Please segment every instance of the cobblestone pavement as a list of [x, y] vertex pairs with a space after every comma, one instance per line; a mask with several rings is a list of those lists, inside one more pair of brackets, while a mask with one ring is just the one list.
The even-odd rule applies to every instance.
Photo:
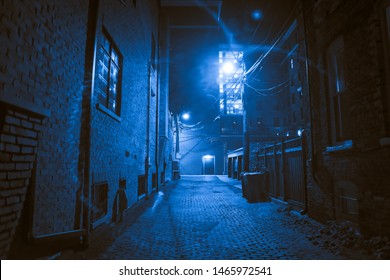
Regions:
[[297, 224], [294, 215], [288, 215], [280, 209], [280, 205], [273, 202], [257, 203], [249, 203], [241, 196], [241, 190], [220, 180], [217, 176], [184, 176], [179, 180], [161, 189], [151, 200], [149, 206], [130, 224], [100, 253], [95, 258], [100, 259], [190, 259], [336, 259], [344, 258], [312, 243], [301, 228], [306, 226]]

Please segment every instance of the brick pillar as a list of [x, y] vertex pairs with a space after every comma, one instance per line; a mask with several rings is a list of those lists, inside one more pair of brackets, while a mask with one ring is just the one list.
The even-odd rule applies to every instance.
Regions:
[[9, 250], [12, 241], [20, 218], [30, 180], [33, 167], [36, 156], [39, 133], [42, 129], [43, 116], [29, 112], [23, 109], [0, 103], [1, 116], [0, 117], [0, 258], [5, 259]]

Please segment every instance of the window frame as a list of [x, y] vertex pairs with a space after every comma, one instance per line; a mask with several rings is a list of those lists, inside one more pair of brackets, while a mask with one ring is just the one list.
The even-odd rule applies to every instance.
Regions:
[[[123, 57], [116, 44], [105, 27], [103, 27], [99, 47], [98, 58], [97, 77], [98, 81], [97, 90], [98, 94], [97, 99], [97, 108], [106, 113], [120, 122], [122, 94], [122, 85]], [[113, 95], [111, 89], [113, 87], [115, 88], [115, 92]], [[113, 73], [116, 69], [117, 74]]]
[[348, 121], [349, 111], [348, 113], [347, 88], [346, 73], [344, 40], [343, 36], [338, 36], [331, 42], [326, 51], [327, 73], [327, 88], [330, 119], [330, 136], [331, 144], [338, 144], [350, 139], [350, 135]]

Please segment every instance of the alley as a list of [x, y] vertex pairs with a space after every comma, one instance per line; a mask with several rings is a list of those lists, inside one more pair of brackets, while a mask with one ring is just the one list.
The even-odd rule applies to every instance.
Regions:
[[[339, 259], [340, 256], [335, 255], [317, 245], [313, 245], [305, 236], [303, 232], [294, 224], [294, 217], [280, 211], [280, 205], [272, 202], [266, 203], [249, 203], [241, 196], [241, 190], [228, 183], [222, 181], [216, 176], [183, 176], [181, 179], [164, 187], [150, 199], [149, 205], [139, 217], [129, 226], [101, 253], [95, 256], [90, 255], [83, 255], [87, 258], [108, 259], [254, 259]], [[83, 258], [81, 254], [76, 258]]]

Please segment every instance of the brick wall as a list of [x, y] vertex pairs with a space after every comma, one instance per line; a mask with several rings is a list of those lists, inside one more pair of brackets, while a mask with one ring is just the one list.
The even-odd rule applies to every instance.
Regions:
[[[309, 189], [309, 214], [322, 220], [333, 218], [349, 219], [355, 222], [364, 233], [374, 235], [390, 233], [389, 221], [390, 217], [389, 205], [390, 169], [389, 147], [380, 145], [381, 139], [388, 137], [389, 133], [386, 129], [386, 90], [383, 86], [386, 80], [383, 62], [383, 26], [380, 19], [383, 9], [380, 1], [331, 1], [323, 0], [313, 4], [309, 1], [305, 1], [303, 5], [306, 23], [306, 31], [310, 66], [310, 91], [312, 99], [313, 131], [314, 144], [312, 165], [314, 173], [309, 175], [310, 182]], [[329, 106], [326, 65], [326, 52], [329, 45], [340, 35], [344, 37], [345, 57], [345, 73], [347, 88], [346, 94], [349, 98], [349, 112], [352, 117], [348, 123], [351, 130], [352, 149], [342, 149], [337, 152], [329, 150], [332, 145], [331, 123]], [[358, 209], [357, 213], [348, 217], [340, 214], [340, 191], [353, 193]]]
[[[73, 229], [75, 221], [74, 213], [77, 189], [79, 185], [78, 162], [78, 148], [80, 129], [81, 94], [83, 85], [87, 11], [87, 1], [29, 1], [25, 2], [1, 1], [0, 8], [0, 39], [2, 43], [0, 47], [0, 88], [0, 97], [8, 107], [1, 132], [2, 166], [0, 170], [4, 185], [1, 186], [2, 198], [6, 205], [0, 210], [9, 213], [1, 219], [2, 257], [5, 256], [15, 228], [18, 223], [27, 188], [32, 184], [36, 187], [35, 198], [38, 204], [34, 209], [34, 226], [28, 230], [34, 235]], [[37, 179], [32, 183], [29, 179], [35, 158]], [[46, 115], [44, 122], [37, 112], [37, 108]]]
[[[33, 189], [32, 193], [34, 204], [29, 211], [32, 217], [24, 234], [33, 238], [80, 229], [85, 223], [82, 211], [82, 199], [84, 176], [86, 137], [85, 131], [87, 123], [85, 97], [88, 93], [88, 85], [83, 85], [87, 76], [86, 62], [86, 50], [89, 1], [30, 1], [18, 3], [6, 0], [0, 3], [0, 38], [2, 43], [0, 47], [0, 131], [1, 135], [0, 150], [0, 206], [0, 245], [2, 258], [6, 257], [16, 227], [21, 225], [20, 219], [27, 191]], [[98, 52], [102, 37], [103, 26], [117, 46], [123, 59], [120, 116], [114, 117], [103, 110], [97, 108], [97, 91], [93, 92], [91, 130], [91, 183], [108, 182], [107, 221], [111, 220], [114, 198], [119, 186], [119, 179], [126, 179], [126, 191], [129, 207], [138, 200], [138, 176], [146, 173], [145, 160], [149, 154], [150, 162], [147, 193], [151, 193], [152, 175], [157, 172], [158, 122], [159, 91], [155, 90], [155, 95], [150, 94], [151, 87], [160, 88], [158, 75], [150, 82], [150, 63], [153, 35], [158, 48], [158, 0], [138, 1], [135, 7], [133, 1], [101, 0], [97, 25]], [[172, 138], [169, 130], [166, 134], [168, 141], [165, 153], [169, 157], [172, 147]], [[163, 101], [167, 110], [167, 91], [165, 91]], [[149, 127], [144, 123], [149, 117]], [[36, 176], [31, 180], [32, 171]]]
[[[150, 168], [148, 181], [149, 188], [147, 192], [151, 193], [152, 174], [156, 171], [155, 160], [156, 132], [156, 108], [157, 96], [152, 96], [148, 93], [150, 88], [149, 79], [149, 65], [151, 56], [152, 32], [157, 41], [158, 36], [157, 11], [157, 1], [139, 1], [135, 8], [131, 1], [124, 2], [112, 0], [110, 1], [102, 1], [100, 18], [98, 26], [98, 41], [100, 45], [103, 26], [108, 32], [117, 46], [123, 58], [121, 111], [120, 115], [121, 121], [116, 120], [100, 110], [93, 108], [92, 135], [92, 174], [99, 174], [99, 180], [108, 181], [108, 216], [111, 215], [114, 198], [118, 187], [119, 177], [127, 180], [126, 190], [129, 206], [138, 200], [138, 176], [146, 174], [145, 163], [147, 155], [147, 145], [149, 145]], [[149, 143], [147, 143], [147, 128], [146, 121], [149, 117]], [[97, 104], [97, 93], [92, 103]], [[148, 106], [148, 94], [149, 96], [149, 109]]]
[[30, 181], [32, 171], [35, 160], [39, 133], [42, 129], [42, 116], [31, 114], [31, 112], [24, 111], [5, 103], [0, 103], [1, 114], [0, 125], [1, 129], [0, 134], [0, 232], [0, 258], [4, 259], [8, 251], [14, 235], [16, 227], [20, 218]]

